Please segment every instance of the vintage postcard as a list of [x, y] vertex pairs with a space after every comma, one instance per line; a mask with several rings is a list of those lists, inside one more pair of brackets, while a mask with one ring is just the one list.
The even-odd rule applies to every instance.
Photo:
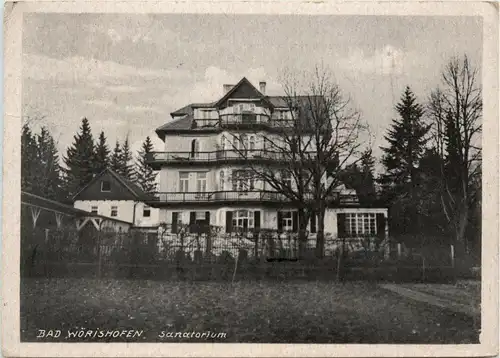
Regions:
[[489, 356], [498, 354], [498, 5], [484, 2], [160, 2], [6, 2], [4, 7], [5, 80], [3, 156], [3, 236], [2, 347], [5, 357], [103, 356], [107, 357], [200, 356]]

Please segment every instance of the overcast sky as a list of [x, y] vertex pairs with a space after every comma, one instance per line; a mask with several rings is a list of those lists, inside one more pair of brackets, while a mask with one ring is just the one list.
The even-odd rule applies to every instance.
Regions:
[[223, 83], [234, 83], [245, 76], [257, 86], [260, 80], [268, 82], [268, 94], [280, 94], [280, 76], [285, 68], [299, 71], [310, 70], [321, 63], [333, 72], [337, 82], [371, 126], [374, 137], [375, 154], [379, 156], [378, 146], [385, 144], [383, 138], [389, 123], [395, 116], [394, 107], [406, 85], [410, 86], [422, 102], [440, 81], [440, 71], [451, 56], [467, 54], [476, 66], [480, 65], [482, 49], [481, 18], [465, 17], [439, 17], [244, 15], [154, 15], [42, 14], [25, 14], [23, 37], [23, 117], [28, 118], [45, 118], [37, 123], [46, 125], [52, 132], [63, 154], [70, 145], [83, 117], [89, 118], [95, 138], [104, 129], [111, 147], [128, 134], [135, 150], [149, 134], [160, 151], [162, 142], [154, 134], [155, 128], [170, 120], [169, 113], [191, 102], [213, 101], [221, 96]]

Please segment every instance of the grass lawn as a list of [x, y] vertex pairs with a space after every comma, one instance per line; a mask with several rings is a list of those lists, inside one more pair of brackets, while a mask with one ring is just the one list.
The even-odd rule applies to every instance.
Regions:
[[[37, 341], [38, 330], [62, 330], [60, 338], [50, 338], [42, 341], [76, 341], [67, 338], [67, 330], [89, 329], [112, 330], [134, 329], [143, 331], [142, 336], [134, 339], [121, 338], [121, 341], [160, 342], [203, 342], [207, 339], [185, 338], [163, 338], [161, 332], [226, 332], [226, 339], [209, 339], [214, 342], [305, 343], [478, 343], [477, 323], [472, 318], [406, 299], [370, 283], [352, 282], [341, 284], [330, 282], [238, 282], [234, 284], [217, 282], [171, 282], [119, 280], [64, 279], [23, 279], [21, 287], [21, 341]], [[98, 339], [86, 338], [95, 341], [120, 341], [120, 339], [104, 338]]]

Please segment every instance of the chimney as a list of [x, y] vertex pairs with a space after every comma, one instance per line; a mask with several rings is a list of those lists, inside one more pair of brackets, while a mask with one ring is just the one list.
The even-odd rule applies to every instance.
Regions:
[[234, 86], [235, 85], [228, 84], [224, 84], [223, 87], [223, 95], [227, 94]]
[[261, 81], [260, 83], [259, 81], [259, 87], [260, 91], [264, 96], [266, 93], [265, 94], [266, 90], [266, 83], [265, 81]]

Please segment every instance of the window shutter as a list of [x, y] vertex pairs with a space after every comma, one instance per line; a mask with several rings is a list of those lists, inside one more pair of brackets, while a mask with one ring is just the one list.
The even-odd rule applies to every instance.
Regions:
[[298, 232], [298, 215], [297, 211], [294, 211], [292, 214], [292, 228], [293, 232]]
[[282, 232], [283, 230], [283, 222], [282, 213], [283, 212], [279, 211], [277, 213], [277, 224], [278, 232]]
[[337, 216], [337, 234], [339, 238], [343, 238], [346, 237], [346, 215], [343, 213], [338, 213]]
[[205, 230], [203, 231], [208, 232], [210, 228], [210, 211], [206, 211], [205, 214]]
[[172, 212], [172, 222], [171, 229], [172, 233], [177, 233], [178, 231], [178, 212]]
[[260, 216], [261, 212], [259, 210], [255, 210], [257, 211], [254, 211], [254, 228], [258, 231], [260, 228]]
[[196, 217], [196, 212], [190, 212], [189, 230], [190, 232], [194, 232], [195, 231]]
[[377, 214], [376, 215], [377, 235], [377, 237], [381, 239], [385, 239], [386, 229], [386, 219], [384, 215], [385, 214], [379, 213]]
[[312, 233], [316, 233], [316, 213], [314, 212], [311, 213], [310, 228], [310, 232]]
[[232, 232], [232, 222], [233, 212], [231, 211], [227, 211], [226, 214], [226, 232]]

